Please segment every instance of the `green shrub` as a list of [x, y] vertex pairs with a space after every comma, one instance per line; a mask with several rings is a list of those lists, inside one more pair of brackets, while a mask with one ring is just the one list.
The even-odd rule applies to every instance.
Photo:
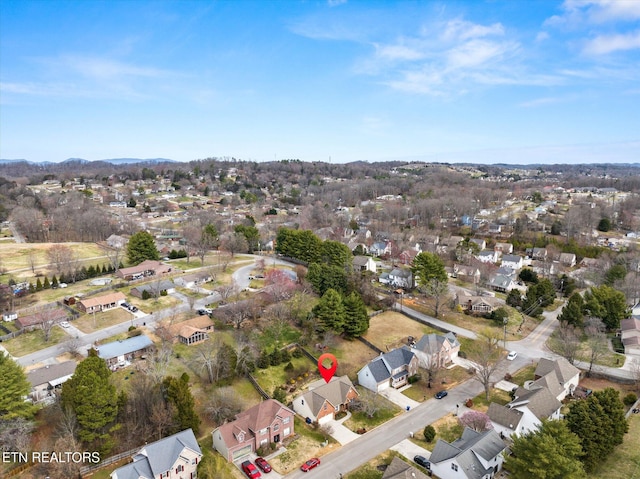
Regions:
[[427, 443], [431, 443], [434, 439], [436, 435], [436, 433], [435, 428], [431, 425], [427, 425], [424, 429], [423, 433], [425, 440]]
[[636, 402], [638, 398], [637, 398], [636, 394], [632, 393], [629, 393], [623, 397], [623, 403], [627, 406], [631, 406]]
[[151, 294], [147, 290], [143, 290], [142, 294], [141, 296], [143, 300], [147, 300], [151, 298]]

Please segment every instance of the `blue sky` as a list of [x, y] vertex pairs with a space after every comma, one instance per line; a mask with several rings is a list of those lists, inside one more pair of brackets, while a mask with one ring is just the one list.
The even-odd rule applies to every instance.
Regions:
[[126, 157], [147, 158], [163, 157], [181, 161], [226, 156], [258, 161], [289, 158], [332, 162], [401, 160], [491, 163], [561, 163], [640, 162], [640, 0], [563, 0], [412, 1], [188, 1], [61, 1], [1, 0], [0, 5], [0, 158], [58, 162], [73, 157], [91, 160]]

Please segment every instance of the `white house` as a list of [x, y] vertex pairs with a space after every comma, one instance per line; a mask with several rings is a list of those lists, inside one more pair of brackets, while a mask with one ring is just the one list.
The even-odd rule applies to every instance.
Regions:
[[376, 263], [371, 256], [355, 256], [352, 261], [353, 270], [358, 272], [369, 271], [376, 273], [377, 269]]
[[580, 376], [580, 370], [574, 366], [566, 359], [561, 357], [555, 360], [550, 360], [542, 357], [539, 361], [534, 374], [535, 380], [533, 384], [547, 387], [560, 402], [568, 395], [572, 395], [579, 382]]
[[496, 473], [502, 469], [503, 459], [502, 452], [506, 447], [498, 433], [492, 429], [484, 432], [478, 432], [466, 427], [461, 437], [450, 444], [440, 438], [437, 442], [429, 459], [431, 464], [431, 472], [441, 479], [492, 479]]
[[407, 269], [398, 268], [394, 268], [389, 274], [389, 280], [390, 284], [396, 287], [406, 288], [410, 289], [414, 287], [413, 276], [411, 270]]
[[358, 383], [362, 386], [376, 393], [392, 387], [397, 389], [407, 384], [409, 377], [415, 375], [418, 369], [418, 360], [414, 353], [404, 347], [382, 354], [375, 358], [362, 368], [358, 373]]
[[498, 260], [498, 254], [499, 253], [494, 250], [490, 251], [481, 251], [475, 258], [484, 263], [496, 263]]
[[132, 457], [133, 461], [117, 469], [110, 474], [110, 479], [147, 479], [170, 478], [197, 478], [197, 467], [203, 455], [194, 434], [190, 428], [181, 432], [146, 445], [136, 454]]
[[523, 258], [518, 255], [507, 254], [502, 255], [502, 260], [501, 267], [508, 267], [517, 270], [521, 269], [523, 266]]

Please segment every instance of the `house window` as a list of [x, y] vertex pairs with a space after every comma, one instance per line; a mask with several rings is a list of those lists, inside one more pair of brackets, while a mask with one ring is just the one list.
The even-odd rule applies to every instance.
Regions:
[[458, 465], [452, 463], [451, 466], [452, 470], [457, 471], [458, 471]]
[[288, 424], [290, 421], [290, 417], [286, 417], [282, 419], [283, 424]]
[[275, 424], [273, 428], [274, 431], [278, 431], [279, 429], [279, 424]]
[[263, 435], [267, 433], [267, 428], [264, 428], [262, 429], [258, 432], [262, 435]]

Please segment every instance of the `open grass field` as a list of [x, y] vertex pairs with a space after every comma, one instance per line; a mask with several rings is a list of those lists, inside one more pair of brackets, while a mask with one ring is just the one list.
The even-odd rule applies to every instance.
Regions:
[[61, 327], [54, 326], [51, 331], [49, 341], [45, 343], [43, 330], [39, 329], [26, 333], [2, 343], [3, 347], [14, 357], [20, 357], [63, 342], [70, 338]]
[[82, 314], [77, 320], [73, 321], [73, 325], [85, 333], [90, 333], [111, 326], [132, 320], [133, 314], [120, 307], [117, 307], [109, 310], [92, 314]]
[[[47, 266], [49, 262], [47, 255], [47, 250], [56, 243], [14, 243], [2, 242], [0, 245], [0, 256], [2, 259], [2, 267], [7, 271], [6, 275], [12, 277], [17, 280], [27, 280], [36, 276], [31, 270], [30, 259], [30, 251], [33, 258], [35, 272], [39, 272], [44, 275], [50, 275], [52, 274]], [[107, 263], [108, 260], [105, 254], [105, 250], [95, 243], [79, 243], [64, 243], [64, 245], [70, 247], [86, 266]]]
[[[359, 340], [348, 340], [340, 338], [336, 342], [334, 347], [330, 348], [329, 352], [335, 355], [338, 362], [338, 367], [335, 374], [339, 376], [348, 375], [353, 381], [357, 376], [357, 372], [368, 362], [378, 356], [378, 354]], [[309, 347], [308, 350], [317, 357], [322, 353]]]
[[418, 340], [423, 334], [440, 333], [439, 331], [424, 325], [398, 312], [387, 311], [370, 319], [370, 327], [363, 337], [379, 348], [384, 351], [393, 349], [407, 344], [407, 337], [412, 336]]

